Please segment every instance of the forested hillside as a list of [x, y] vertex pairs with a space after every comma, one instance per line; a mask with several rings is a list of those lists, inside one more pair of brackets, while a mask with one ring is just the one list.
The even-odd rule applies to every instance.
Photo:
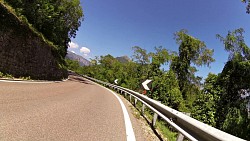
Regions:
[[[179, 52], [170, 51], [163, 47], [156, 47], [154, 52], [147, 52], [147, 50], [137, 46], [133, 47], [134, 53], [132, 61], [125, 63], [121, 63], [111, 55], [96, 57], [96, 59], [92, 60], [92, 65], [87, 67], [75, 67], [74, 69], [79, 73], [87, 75], [107, 82], [114, 83], [114, 79], [118, 79], [118, 85], [141, 92], [143, 91], [141, 84], [145, 79], [149, 79], [153, 80], [151, 90], [147, 92], [147, 96], [159, 101], [164, 104], [180, 111], [191, 113], [191, 116], [203, 122], [229, 133], [245, 139], [250, 139], [250, 121], [246, 107], [247, 101], [243, 98], [241, 96], [250, 92], [250, 49], [245, 43], [243, 34], [245, 30], [241, 29], [238, 29], [234, 31], [229, 31], [227, 35], [217, 35], [217, 37], [224, 45], [225, 50], [229, 52], [230, 54], [222, 72], [218, 74], [209, 73], [203, 84], [201, 77], [194, 74], [198, 71], [196, 66], [208, 66], [214, 61], [213, 56], [214, 51], [207, 48], [205, 43], [196, 38], [189, 35], [186, 30], [182, 30], [174, 34], [175, 39], [179, 47]], [[169, 67], [167, 71], [162, 70], [161, 66], [167, 63]]]

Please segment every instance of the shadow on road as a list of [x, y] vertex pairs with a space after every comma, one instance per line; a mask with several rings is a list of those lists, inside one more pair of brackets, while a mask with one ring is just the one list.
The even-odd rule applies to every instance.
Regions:
[[86, 80], [87, 79], [81, 78], [83, 77], [73, 72], [69, 72], [69, 81], [72, 81], [86, 84], [93, 85], [91, 82]]

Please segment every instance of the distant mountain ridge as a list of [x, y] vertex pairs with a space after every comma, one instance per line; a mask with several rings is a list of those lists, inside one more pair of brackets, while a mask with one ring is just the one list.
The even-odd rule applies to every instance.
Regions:
[[[68, 51], [66, 57], [68, 59], [73, 60], [78, 62], [80, 66], [90, 66], [91, 64], [91, 62], [83, 57], [74, 53], [70, 51]], [[127, 63], [131, 61], [131, 59], [127, 56], [123, 56], [119, 57], [116, 57], [117, 60], [122, 63]]]
[[66, 57], [68, 59], [73, 60], [78, 62], [80, 66], [90, 66], [91, 62], [90, 64], [90, 61], [81, 56], [69, 51], [68, 50]]
[[116, 57], [117, 60], [122, 63], [126, 63], [131, 61], [131, 59], [127, 56], [123, 56], [119, 57]]

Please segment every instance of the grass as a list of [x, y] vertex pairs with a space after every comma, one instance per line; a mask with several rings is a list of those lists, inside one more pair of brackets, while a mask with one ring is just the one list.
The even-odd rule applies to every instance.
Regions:
[[0, 73], [0, 78], [9, 78], [13, 79], [14, 77], [13, 76], [9, 74], [5, 74], [1, 72]]
[[156, 128], [158, 128], [163, 135], [165, 139], [166, 138], [170, 141], [176, 141], [176, 140], [178, 133], [171, 131], [171, 130], [165, 121], [159, 120], [156, 122]]
[[0, 78], [14, 79], [28, 80], [31, 80], [30, 76], [26, 77], [22, 77], [16, 78], [10, 74], [7, 74], [0, 72]]

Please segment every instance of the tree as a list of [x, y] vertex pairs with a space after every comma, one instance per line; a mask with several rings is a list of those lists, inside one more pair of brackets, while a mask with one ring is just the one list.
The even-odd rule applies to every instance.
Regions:
[[134, 51], [134, 55], [131, 57], [133, 57], [133, 61], [134, 61], [142, 65], [148, 64], [150, 62], [149, 59], [149, 55], [146, 50], [141, 48], [142, 47], [136, 46], [132, 47], [132, 48]]
[[249, 47], [245, 44], [244, 35], [243, 37], [244, 29], [242, 28], [240, 28], [233, 31], [234, 32], [228, 31], [228, 32], [227, 36], [225, 38], [218, 34], [215, 36], [222, 42], [223, 42], [225, 50], [229, 52], [229, 60], [239, 59], [239, 61], [250, 60], [250, 51]]
[[192, 112], [192, 117], [196, 118], [196, 119], [201, 121], [205, 123], [215, 127], [216, 125], [216, 119], [215, 119], [217, 104], [220, 98], [221, 90], [220, 86], [217, 82], [218, 76], [215, 74], [209, 73], [204, 83], [204, 87], [201, 93], [198, 97], [193, 104], [194, 108]]
[[163, 104], [173, 108], [177, 110], [184, 111], [186, 111], [185, 104], [183, 97], [179, 88], [178, 81], [175, 74], [172, 70], [171, 70], [164, 73], [161, 73], [161, 75], [153, 77], [152, 89], [150, 94], [148, 95], [149, 97], [159, 101]]
[[76, 72], [80, 72], [79, 71], [80, 66], [78, 62], [73, 60], [67, 59], [65, 59], [66, 64], [67, 68], [67, 69], [72, 70]]
[[[216, 127], [239, 137], [244, 138], [250, 140], [250, 120], [248, 117], [246, 107], [246, 102], [241, 97], [241, 90], [250, 90], [250, 68], [249, 47], [245, 43], [243, 34], [244, 30], [242, 29], [237, 29], [232, 32], [229, 31], [225, 38], [220, 35], [216, 35], [224, 44], [225, 50], [229, 52], [229, 57], [228, 61], [225, 65], [222, 72], [218, 78], [218, 83], [222, 87], [221, 97], [217, 104], [216, 120]], [[232, 130], [233, 127], [236, 130]]]
[[208, 67], [210, 63], [216, 61], [212, 58], [213, 52], [213, 50], [208, 49], [205, 44], [205, 43], [189, 35], [187, 31], [186, 30], [182, 30], [180, 31], [175, 33], [175, 38], [176, 42], [180, 45], [179, 48], [179, 52], [178, 56], [174, 57], [171, 64], [171, 69], [176, 73], [181, 91], [184, 98], [185, 99], [187, 98], [187, 94], [191, 91], [190, 88], [194, 88], [197, 86], [191, 85], [192, 80], [193, 82], [197, 81], [192, 79], [196, 78], [193, 73], [197, 70], [196, 69], [193, 65], [192, 67], [191, 64], [198, 66], [207, 65]]
[[[249, 140], [250, 138], [249, 131], [250, 133], [250, 119], [248, 119], [248, 115], [246, 107], [246, 101], [244, 101], [241, 97], [241, 91], [244, 90], [248, 90], [250, 87], [250, 61], [244, 61], [232, 60], [227, 62], [218, 78], [218, 83], [222, 89], [222, 91], [220, 95], [220, 98], [217, 104], [216, 115], [216, 127], [229, 133], [239, 137], [244, 138]], [[234, 129], [236, 130], [232, 130], [232, 128]]]
[[155, 47], [155, 52], [156, 50], [155, 54], [154, 52], [149, 53], [149, 55], [152, 59], [152, 61], [150, 65], [151, 73], [148, 75], [152, 76], [156, 76], [161, 75], [162, 71], [160, 69], [161, 65], [162, 65], [169, 62], [172, 58], [172, 54], [166, 49], [161, 46], [159, 47]]
[[63, 58], [67, 54], [68, 43], [76, 36], [76, 32], [80, 26], [83, 18], [83, 13], [81, 5], [79, 0], [20, 0], [16, 1], [10, 0], [6, 0], [9, 4], [15, 8], [18, 13], [25, 16], [30, 24], [32, 24], [37, 30], [43, 34], [45, 38], [46, 38], [54, 43], [54, 45], [58, 46], [58, 52]]
[[148, 51], [144, 49], [142, 49], [142, 48], [138, 46], [135, 46], [131, 48], [134, 50], [134, 55], [132, 56], [133, 60], [134, 61], [139, 64], [137, 68], [138, 69], [137, 72], [138, 76], [142, 79], [148, 79], [149, 74], [150, 70], [149, 71], [150, 67], [149, 65], [150, 61], [150, 54], [146, 52]]
[[141, 66], [137, 63], [131, 61], [131, 62], [124, 64], [123, 65], [124, 69], [122, 69], [126, 72], [126, 76], [125, 74], [123, 84], [122, 86], [126, 87], [133, 90], [139, 90], [140, 86], [140, 81], [141, 77], [138, 71], [140, 71], [139, 67]]

